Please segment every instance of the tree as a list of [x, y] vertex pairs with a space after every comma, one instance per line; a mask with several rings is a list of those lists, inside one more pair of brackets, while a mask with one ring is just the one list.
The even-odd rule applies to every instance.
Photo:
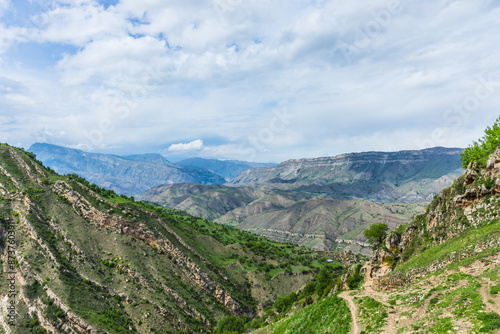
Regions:
[[221, 319], [218, 323], [216, 329], [215, 327], [214, 333], [219, 334], [238, 334], [243, 333], [245, 322], [244, 320], [238, 317], [231, 315], [230, 316], [226, 316]]
[[483, 137], [478, 142], [474, 142], [461, 153], [462, 168], [466, 168], [471, 162], [483, 167], [485, 166], [489, 156], [500, 146], [500, 119], [499, 117], [492, 126], [485, 129], [485, 133]]
[[382, 244], [387, 234], [388, 229], [389, 229], [387, 225], [384, 223], [380, 223], [376, 224], [372, 224], [369, 228], [364, 231], [364, 235], [370, 244], [373, 250], [379, 248]]

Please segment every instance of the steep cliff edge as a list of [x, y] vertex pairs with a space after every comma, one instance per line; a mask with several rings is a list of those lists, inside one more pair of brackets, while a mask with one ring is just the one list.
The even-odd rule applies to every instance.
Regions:
[[408, 201], [430, 201], [432, 196], [449, 184], [464, 171], [460, 167], [460, 153], [464, 150], [457, 148], [447, 148], [437, 147], [428, 149], [416, 151], [384, 152], [368, 152], [344, 154], [333, 157], [324, 157], [312, 159], [289, 160], [273, 167], [249, 169], [241, 173], [236, 179], [230, 183], [234, 186], [253, 186], [265, 189], [295, 190], [312, 193], [321, 193], [345, 199], [358, 198], [381, 202]]

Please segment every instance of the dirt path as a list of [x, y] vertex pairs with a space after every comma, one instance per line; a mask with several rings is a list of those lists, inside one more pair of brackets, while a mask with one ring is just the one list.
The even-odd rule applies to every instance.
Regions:
[[359, 325], [358, 326], [357, 308], [356, 304], [354, 302], [354, 297], [349, 294], [353, 291], [345, 291], [337, 295], [347, 301], [349, 309], [350, 309], [352, 321], [352, 327], [351, 334], [359, 334], [361, 331]]
[[[485, 279], [479, 291], [479, 293], [481, 297], [486, 309], [491, 312], [495, 312], [499, 314], [500, 314], [500, 306], [498, 302], [498, 297], [494, 296], [492, 296], [489, 292], [490, 287], [491, 285], [490, 281]], [[490, 300], [494, 302], [493, 304], [489, 302]]]
[[[361, 290], [352, 291], [345, 291], [339, 294], [340, 297], [347, 301], [351, 313], [351, 317], [353, 322], [352, 333], [359, 334], [362, 328], [359, 324], [358, 313], [358, 308], [354, 302], [354, 298], [371, 297], [384, 305], [388, 313], [387, 323], [382, 329], [382, 333], [393, 334], [397, 334], [397, 327], [401, 328], [413, 324], [426, 317], [426, 312], [430, 304], [430, 300], [439, 294], [438, 292], [434, 292], [429, 296], [426, 299], [423, 305], [414, 311], [414, 312], [410, 318], [401, 317], [402, 312], [409, 310], [407, 308], [399, 309], [388, 303], [389, 294], [379, 291], [372, 290], [372, 280], [370, 276], [371, 267], [367, 266], [364, 283]], [[487, 302], [487, 300], [492, 298], [487, 296], [487, 288], [482, 287], [481, 291], [484, 303], [488, 305], [493, 311], [493, 307], [498, 308], [498, 304], [493, 305]], [[457, 289], [467, 284], [467, 280], [462, 280], [452, 289]], [[351, 295], [351, 293], [355, 293], [355, 295]]]

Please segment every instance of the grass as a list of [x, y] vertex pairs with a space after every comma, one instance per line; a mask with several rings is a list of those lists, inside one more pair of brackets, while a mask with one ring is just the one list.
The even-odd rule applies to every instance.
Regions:
[[364, 331], [367, 333], [379, 333], [387, 322], [388, 315], [384, 305], [381, 303], [370, 297], [362, 297], [360, 298], [355, 298], [354, 300], [358, 306], [359, 310], [358, 314], [359, 314], [360, 323], [364, 326]]
[[428, 333], [453, 333], [457, 332], [453, 329], [453, 325], [452, 318], [450, 317], [445, 317], [438, 320], [437, 321], [434, 325], [428, 328]]
[[[496, 221], [496, 220], [485, 226], [480, 227], [477, 229], [470, 229], [466, 231], [459, 237], [449, 240], [448, 240], [441, 244], [427, 249], [423, 252], [412, 257], [406, 262], [400, 265], [396, 268], [395, 272], [403, 272], [418, 268], [422, 268], [427, 267], [436, 262], [445, 260], [456, 257], [458, 261], [458, 256], [466, 250], [473, 251], [473, 247], [482, 242], [500, 238], [500, 222]], [[460, 262], [462, 265], [473, 262], [478, 259], [498, 252], [500, 248], [496, 247], [497, 248], [489, 248], [474, 257], [470, 257]]]
[[335, 295], [332, 295], [296, 312], [289, 316], [265, 328], [256, 331], [256, 333], [272, 333], [276, 334], [311, 333], [331, 333], [346, 334], [350, 332], [351, 322], [351, 318], [350, 311], [345, 301]]

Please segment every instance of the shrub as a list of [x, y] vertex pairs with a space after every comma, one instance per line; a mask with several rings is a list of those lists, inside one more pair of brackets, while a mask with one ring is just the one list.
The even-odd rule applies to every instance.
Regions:
[[500, 315], [496, 313], [492, 312], [488, 313], [480, 313], [477, 318], [483, 322], [483, 327], [478, 331], [485, 333], [491, 333], [495, 331], [496, 329], [500, 328]]
[[355, 268], [354, 273], [348, 277], [347, 282], [348, 287], [351, 289], [356, 289], [361, 281], [362, 277], [360, 273], [361, 265], [362, 264], [358, 264]]
[[486, 128], [484, 137], [466, 148], [461, 154], [462, 167], [465, 168], [471, 163], [475, 163], [479, 166], [485, 166], [488, 158], [490, 154], [494, 152], [497, 147], [500, 147], [500, 118], [498, 118], [492, 126]]
[[492, 286], [490, 289], [490, 294], [493, 295], [497, 295], [500, 291], [500, 285], [495, 285], [497, 286]]
[[226, 316], [221, 319], [218, 323], [216, 328], [214, 331], [215, 334], [234, 334], [232, 333], [238, 334], [243, 333], [245, 323], [244, 320], [238, 317], [234, 316], [230, 315], [232, 316]]

